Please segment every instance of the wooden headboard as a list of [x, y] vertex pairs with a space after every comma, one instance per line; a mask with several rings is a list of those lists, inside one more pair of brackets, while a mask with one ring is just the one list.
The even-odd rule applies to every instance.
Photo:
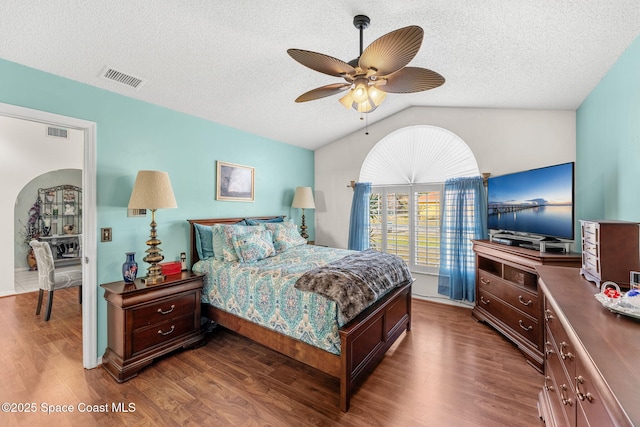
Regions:
[[250, 217], [230, 218], [219, 218], [197, 219], [191, 219], [187, 220], [190, 225], [190, 241], [191, 261], [189, 265], [193, 266], [199, 259], [198, 253], [196, 248], [195, 229], [194, 223], [209, 226], [217, 224], [234, 224], [246, 219], [263, 220], [267, 220], [279, 217], [285, 217], [282, 215], [278, 215], [276, 216]]

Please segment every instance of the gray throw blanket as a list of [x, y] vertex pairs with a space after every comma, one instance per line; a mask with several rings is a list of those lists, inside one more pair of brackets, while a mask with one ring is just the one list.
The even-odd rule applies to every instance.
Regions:
[[398, 256], [369, 249], [350, 255], [307, 272], [298, 279], [295, 285], [298, 290], [315, 292], [337, 303], [345, 323], [351, 320], [366, 308], [391, 289], [412, 279], [411, 274], [405, 262]]

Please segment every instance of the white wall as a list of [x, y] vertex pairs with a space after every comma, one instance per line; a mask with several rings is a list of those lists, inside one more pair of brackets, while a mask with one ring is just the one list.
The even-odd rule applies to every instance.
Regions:
[[0, 179], [3, 183], [0, 193], [0, 296], [14, 294], [14, 205], [21, 189], [35, 177], [50, 171], [60, 169], [83, 169], [83, 151], [84, 137], [83, 132], [69, 129], [69, 139], [53, 138], [46, 136], [46, 124], [0, 116]]
[[[412, 107], [369, 126], [367, 136], [364, 129], [340, 139], [315, 151], [316, 233], [316, 244], [347, 248], [350, 211], [353, 191], [347, 186], [351, 180], [358, 180], [361, 166], [370, 149], [385, 136], [402, 127], [413, 125], [432, 125], [442, 127], [456, 134], [467, 143], [475, 155], [480, 171], [496, 175], [572, 161], [576, 158], [576, 130], [575, 111], [523, 110], [499, 109], [447, 108]], [[434, 296], [434, 277], [417, 275], [413, 294]]]

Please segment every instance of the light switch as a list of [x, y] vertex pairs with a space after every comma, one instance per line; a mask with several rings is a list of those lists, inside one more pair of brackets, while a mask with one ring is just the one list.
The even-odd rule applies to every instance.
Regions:
[[112, 228], [101, 228], [101, 242], [111, 242], [112, 240]]

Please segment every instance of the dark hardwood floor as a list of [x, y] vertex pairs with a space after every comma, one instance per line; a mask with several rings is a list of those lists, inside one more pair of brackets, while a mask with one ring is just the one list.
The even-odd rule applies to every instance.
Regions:
[[[141, 371], [139, 376], [119, 385], [101, 368], [86, 370], [82, 369], [81, 312], [75, 289], [56, 291], [51, 321], [47, 322], [34, 314], [38, 292], [0, 298], [0, 321], [4, 330], [0, 337], [0, 402], [16, 403], [13, 409], [24, 409], [25, 404], [36, 413], [0, 412], [0, 426], [128, 425], [133, 426], [185, 425], [204, 426], [305, 426], [541, 426], [535, 402], [544, 378], [528, 365], [517, 349], [488, 326], [473, 321], [468, 309], [414, 300], [412, 330], [397, 342], [373, 373], [355, 393], [348, 414], [338, 410], [339, 385], [337, 380], [223, 329], [209, 335], [205, 347], [177, 352], [158, 361]], [[42, 405], [69, 405], [74, 412], [45, 414]], [[118, 403], [130, 412], [115, 412]], [[103, 412], [87, 412], [87, 408]]]

